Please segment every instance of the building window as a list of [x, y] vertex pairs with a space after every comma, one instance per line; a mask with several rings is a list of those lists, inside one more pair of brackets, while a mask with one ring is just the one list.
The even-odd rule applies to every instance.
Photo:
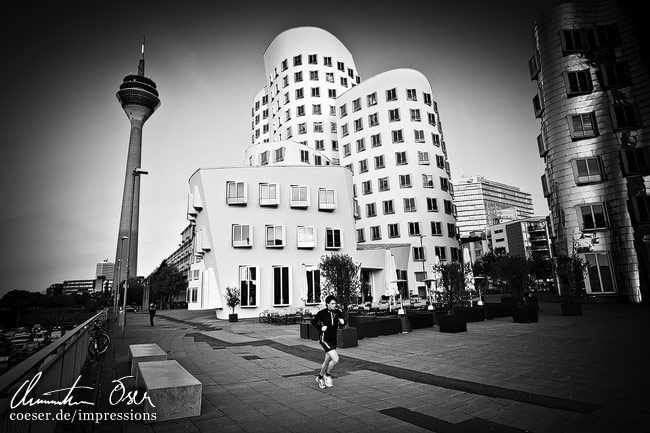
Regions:
[[320, 151], [324, 151], [325, 149], [324, 140], [315, 140], [315, 149]]
[[362, 243], [365, 242], [365, 230], [362, 228], [356, 230], [357, 240], [358, 243]]
[[391, 223], [393, 224], [388, 224], [388, 237], [391, 238], [398, 238], [400, 235], [399, 228], [399, 224], [395, 223]]
[[441, 144], [440, 140], [440, 136], [438, 134], [432, 133], [432, 141], [435, 146], [440, 146]]
[[395, 130], [393, 131], [392, 132], [392, 139], [393, 143], [400, 143], [404, 141], [403, 138], [403, 134], [402, 130]]
[[414, 212], [417, 210], [416, 207], [415, 198], [405, 198], [403, 199], [404, 207], [404, 212]]
[[314, 122], [313, 125], [313, 129], [315, 133], [322, 133], [323, 131], [323, 122]]
[[595, 25], [593, 33], [596, 47], [613, 48], [620, 46], [622, 42], [619, 28], [615, 23], [610, 25]]
[[370, 127], [376, 126], [379, 125], [378, 117], [378, 113], [373, 113], [375, 114], [370, 114], [368, 117], [368, 122]]
[[352, 104], [353, 108], [353, 112], [355, 112], [361, 109], [361, 100], [362, 99], [358, 98], [354, 100], [353, 100]]
[[341, 127], [341, 132], [343, 137], [349, 135], [348, 126], [348, 124], [343, 124]]
[[309, 73], [311, 82], [312, 81], [318, 81], [318, 71], [310, 71]]
[[576, 184], [583, 184], [597, 182], [604, 180], [599, 157], [591, 157], [587, 158], [575, 159], [571, 161], [573, 169], [574, 177]]
[[444, 200], [443, 202], [444, 206], [444, 210], [446, 214], [453, 214], [453, 204], [452, 202], [448, 200]]
[[300, 82], [302, 82], [303, 79], [302, 72], [295, 72], [294, 75], [294, 81], [295, 83]]
[[613, 277], [612, 268], [607, 253], [587, 253], [583, 255], [587, 265], [587, 275], [588, 277], [585, 283], [587, 293], [612, 293], [616, 291]]
[[412, 186], [411, 181], [411, 175], [409, 174], [405, 174], [407, 175], [399, 175], [399, 180], [400, 188], [409, 188]]
[[434, 177], [433, 175], [423, 174], [422, 177], [423, 183], [423, 187], [426, 188], [434, 188]]
[[370, 217], [374, 217], [377, 215], [376, 210], [376, 205], [373, 201], [373, 203], [370, 203], [366, 204], [366, 216], [370, 218]]
[[253, 233], [251, 228], [249, 224], [243, 225], [234, 224], [232, 227], [232, 247], [251, 247], [253, 244]]
[[362, 159], [364, 160], [359, 161], [359, 171], [360, 173], [364, 173], [368, 171], [368, 163], [367, 159]]
[[562, 48], [565, 55], [567, 54], [585, 52], [589, 49], [586, 35], [585, 31], [581, 29], [573, 30], [568, 29], [564, 30], [560, 33], [561, 37]]
[[621, 62], [622, 63], [606, 64], [601, 65], [602, 80], [602, 84], [605, 89], [609, 89], [629, 86], [631, 83], [629, 72], [626, 64]]
[[438, 212], [437, 198], [428, 197], [427, 198], [427, 211], [430, 212]]
[[380, 156], [375, 156], [374, 159], [375, 169], [381, 169], [385, 167], [384, 156], [385, 155], [378, 155]]
[[294, 56], [293, 61], [293, 66], [298, 66], [302, 65], [302, 56], [300, 55], [296, 56]]
[[447, 223], [448, 237], [451, 238], [455, 238], [457, 234], [456, 225], [452, 223]]
[[380, 226], [371, 226], [370, 228], [371, 240], [381, 240], [381, 230]]
[[303, 88], [300, 88], [295, 90], [296, 99], [300, 99], [304, 98], [304, 92]]
[[650, 148], [640, 148], [636, 148], [622, 149], [620, 155], [623, 167], [623, 171], [626, 176], [633, 175], [650, 175]]
[[377, 104], [377, 93], [375, 92], [367, 96], [367, 106], [372, 106]]
[[360, 152], [365, 151], [366, 147], [365, 146], [365, 139], [361, 138], [356, 141], [356, 144], [357, 152]]
[[370, 180], [362, 182], [362, 194], [366, 195], [372, 193], [372, 185]]
[[308, 64], [317, 64], [317, 55], [315, 54], [312, 54], [308, 55]]
[[444, 177], [440, 177], [440, 180], [441, 190], [446, 191], [450, 190], [449, 189], [449, 184], [448, 179]]
[[422, 247], [412, 247], [413, 256], [413, 260], [416, 261], [424, 261], [426, 260], [425, 253], [425, 249]]
[[341, 86], [346, 87], [347, 89], [348, 85], [348, 79], [345, 77], [341, 77], [340, 80]]
[[400, 116], [399, 109], [397, 108], [395, 109], [393, 109], [389, 110], [389, 121], [392, 122], [398, 121], [400, 120]]
[[300, 117], [305, 115], [305, 109], [304, 105], [303, 105], [296, 107], [297, 116]]
[[324, 66], [332, 67], [332, 58], [330, 57], [323, 57], [323, 62]]
[[269, 151], [264, 151], [260, 156], [260, 164], [263, 165], [267, 165], [269, 161]]
[[601, 203], [594, 204], [582, 205], [578, 206], [578, 216], [582, 232], [583, 231], [598, 230], [607, 229], [607, 220], [604, 205]]
[[635, 106], [627, 104], [615, 104], [610, 106], [610, 111], [612, 118], [614, 130], [618, 131], [625, 130], [633, 130], [641, 127], [638, 114]]
[[423, 99], [425, 104], [431, 106], [432, 103], [431, 94], [427, 93], [423, 93]]
[[591, 74], [589, 68], [584, 70], [576, 71], [565, 71], [563, 75], [568, 96], [573, 96], [587, 94], [591, 93], [593, 89]]
[[383, 214], [386, 215], [394, 214], [394, 207], [393, 200], [386, 200], [382, 202]]
[[334, 210], [336, 207], [335, 195], [335, 191], [332, 189], [319, 188], [318, 192], [319, 202], [319, 210]]
[[355, 132], [357, 132], [363, 130], [363, 123], [361, 118], [354, 120], [354, 128]]
[[337, 69], [344, 72], [345, 70], [344, 62], [337, 62]]
[[416, 89], [407, 89], [407, 100], [417, 101], [417, 94]]
[[420, 231], [420, 226], [419, 222], [409, 222], [408, 225], [408, 230], [409, 236], [418, 236], [421, 234]]
[[443, 246], [436, 246], [435, 248], [434, 246], [435, 255], [438, 256], [441, 262], [445, 262], [447, 260], [446, 253], [446, 248]]
[[371, 136], [371, 146], [373, 147], [377, 147], [381, 146], [381, 138], [380, 134], [376, 134]]
[[414, 130], [414, 134], [415, 142], [418, 143], [424, 143], [425, 141], [424, 135], [424, 131], [422, 130]]
[[343, 145], [343, 150], [344, 156], [348, 156], [351, 155], [350, 145], [351, 144], [347, 143]]
[[297, 226], [297, 248], [301, 249], [308, 248], [313, 248], [316, 246], [315, 231], [313, 226]]
[[421, 165], [429, 165], [429, 152], [424, 152], [418, 151], [418, 163]]
[[407, 160], [407, 155], [406, 151], [401, 151], [403, 152], [397, 152], [395, 153], [396, 165], [405, 165], [408, 163]]
[[433, 113], [427, 113], [428, 121], [429, 124], [434, 126], [436, 125], [435, 114]]
[[307, 186], [303, 186], [291, 185], [290, 189], [291, 193], [291, 197], [290, 206], [296, 208], [305, 208], [309, 206], [309, 189]]
[[246, 183], [244, 182], [228, 181], [226, 187], [227, 187], [226, 196], [226, 203], [230, 205], [242, 205], [247, 203], [247, 196]]
[[410, 115], [411, 121], [415, 121], [420, 122], [421, 120], [420, 110], [418, 109], [410, 109]]
[[320, 273], [319, 269], [313, 267], [306, 269], [307, 287], [307, 295], [306, 304], [315, 304], [321, 302]]
[[336, 89], [328, 89], [328, 97], [334, 99], [337, 97], [337, 93]]
[[443, 235], [442, 230], [442, 223], [438, 221], [432, 221], [431, 224], [431, 235], [434, 236], [441, 236]]
[[378, 178], [378, 187], [379, 191], [388, 191], [390, 188], [389, 183], [389, 179], [388, 177]]
[[342, 246], [341, 233], [340, 229], [330, 228], [326, 228], [326, 242], [325, 249], [340, 249]]
[[257, 267], [249, 266], [239, 266], [239, 284], [241, 303], [241, 307], [253, 307], [257, 305]]
[[392, 88], [394, 89], [387, 90], [386, 93], [386, 101], [396, 101], [397, 99], [397, 92], [396, 88]]
[[345, 104], [340, 107], [340, 118], [347, 116], [347, 108]]
[[290, 268], [286, 266], [273, 266], [273, 283], [274, 305], [287, 305], [291, 302], [289, 296], [290, 290]]
[[279, 203], [279, 189], [276, 183], [259, 183], [259, 206], [277, 206]]
[[320, 97], [320, 88], [318, 87], [313, 87], [315, 88], [311, 88], [311, 96], [314, 97]]
[[582, 114], [568, 115], [570, 133], [573, 140], [575, 140], [593, 137], [597, 136], [597, 131], [593, 113], [586, 113]]
[[266, 237], [266, 248], [276, 248], [284, 246], [284, 231], [283, 226], [277, 225], [265, 225]]

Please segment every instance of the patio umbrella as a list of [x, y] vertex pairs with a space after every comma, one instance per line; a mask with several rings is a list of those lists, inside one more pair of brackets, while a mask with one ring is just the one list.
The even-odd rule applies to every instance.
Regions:
[[397, 292], [397, 274], [395, 261], [389, 249], [386, 249], [385, 252], [384, 271], [386, 288], [385, 293], [391, 298], [391, 302], [389, 305], [389, 309], [391, 309], [392, 301]]
[[466, 280], [465, 287], [467, 291], [471, 292], [475, 291], [473, 270], [472, 267], [469, 249], [464, 247], [463, 252], [463, 262]]
[[303, 262], [301, 265], [299, 278], [300, 280], [299, 285], [299, 289], [300, 299], [303, 303], [303, 308], [306, 304], [306, 301], [308, 296], [307, 289], [307, 275], [306, 266]]

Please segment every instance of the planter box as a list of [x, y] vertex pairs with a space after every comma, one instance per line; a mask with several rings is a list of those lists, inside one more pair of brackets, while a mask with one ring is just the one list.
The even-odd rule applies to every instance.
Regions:
[[419, 329], [433, 327], [434, 325], [434, 318], [432, 312], [428, 312], [424, 313], [410, 313], [406, 315], [410, 323], [411, 329]]
[[456, 307], [455, 310], [456, 315], [461, 315], [465, 317], [466, 323], [471, 322], [480, 322], [485, 320], [490, 317], [486, 308], [482, 306], [476, 307]]
[[583, 315], [581, 303], [563, 303], [561, 304], [562, 314], [564, 316], [581, 316]]
[[315, 341], [319, 340], [320, 334], [319, 330], [312, 324], [310, 323], [308, 323], [308, 330], [309, 328], [308, 334], [310, 339]]
[[238, 316], [235, 312], [235, 314], [229, 314], [229, 322], [238, 322]]
[[515, 309], [516, 305], [512, 303], [486, 303], [485, 307], [487, 311], [488, 317], [492, 318], [505, 317], [512, 316]]
[[337, 347], [343, 348], [358, 347], [357, 334], [357, 329], [353, 327], [347, 328], [339, 328], [337, 331]]
[[522, 309], [516, 308], [513, 313], [513, 322], [518, 323], [538, 323], [538, 314], [537, 310], [533, 309]]
[[466, 332], [467, 328], [465, 318], [462, 316], [454, 315], [456, 316], [451, 316], [440, 314], [438, 315], [439, 327], [440, 332], [451, 333]]
[[304, 339], [310, 339], [309, 330], [310, 332], [310, 326], [314, 326], [310, 324], [312, 323], [301, 323], [300, 326], [300, 337]]
[[390, 318], [388, 319], [382, 319], [378, 320], [379, 324], [379, 329], [380, 335], [390, 335], [399, 334], [402, 332], [402, 328], [401, 324], [400, 319], [396, 318]]

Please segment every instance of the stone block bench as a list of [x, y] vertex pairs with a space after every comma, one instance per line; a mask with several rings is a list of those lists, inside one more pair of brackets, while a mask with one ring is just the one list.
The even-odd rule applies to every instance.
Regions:
[[150, 401], [145, 399], [143, 413], [156, 414], [155, 420], [148, 419], [145, 423], [158, 422], [201, 415], [202, 384], [175, 360], [139, 362], [138, 366], [138, 375]]
[[131, 367], [130, 373], [136, 380], [136, 384], [138, 384], [138, 365], [140, 362], [155, 361], [160, 361], [167, 360], [167, 353], [160, 348], [157, 344], [137, 344], [133, 345], [129, 345], [129, 360]]

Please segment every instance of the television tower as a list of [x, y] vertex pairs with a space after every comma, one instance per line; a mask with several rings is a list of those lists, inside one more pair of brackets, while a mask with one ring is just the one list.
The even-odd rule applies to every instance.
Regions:
[[130, 74], [125, 77], [116, 95], [130, 122], [130, 133], [119, 228], [117, 240], [114, 280], [115, 295], [116, 301], [120, 283], [125, 280], [128, 271], [131, 278], [137, 275], [139, 213], [140, 193], [140, 174], [147, 174], [141, 170], [142, 138], [142, 130], [145, 122], [160, 105], [159, 93], [153, 80], [144, 76], [145, 68], [145, 61], [144, 57], [145, 45], [143, 40], [141, 54], [139, 61], [137, 74]]

